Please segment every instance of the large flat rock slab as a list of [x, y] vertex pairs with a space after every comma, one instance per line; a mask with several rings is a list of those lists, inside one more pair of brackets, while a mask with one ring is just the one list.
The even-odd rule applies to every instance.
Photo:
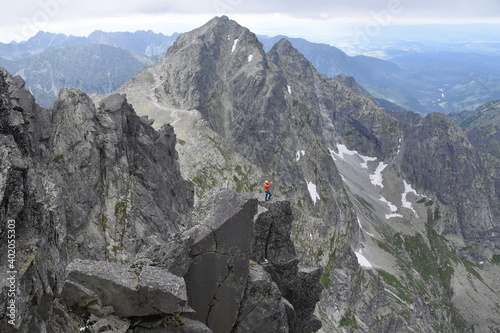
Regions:
[[[187, 304], [187, 293], [184, 279], [173, 274], [162, 268], [147, 266], [141, 268], [132, 268], [124, 264], [89, 260], [76, 260], [67, 266], [67, 277], [63, 292], [68, 303], [79, 303], [79, 300], [72, 299], [72, 295], [76, 297], [80, 294], [87, 298], [90, 290], [98, 297], [104, 306], [113, 306], [116, 315], [123, 317], [137, 317], [158, 314], [183, 313], [192, 311]], [[83, 286], [85, 292], [77, 293], [73, 291], [64, 293], [64, 290], [73, 290], [79, 286]]]

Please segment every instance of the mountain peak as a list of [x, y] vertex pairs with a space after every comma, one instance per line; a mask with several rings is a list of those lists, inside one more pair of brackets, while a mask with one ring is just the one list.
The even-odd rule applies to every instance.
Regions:
[[216, 22], [214, 23], [226, 23], [230, 21], [237, 22], [232, 20], [230, 20], [226, 15], [222, 15], [220, 16], [216, 16], [206, 23], [206, 25]]
[[219, 32], [222, 27], [228, 28], [235, 29], [235, 32], [245, 28], [235, 21], [230, 19], [226, 16], [222, 15], [224, 16], [217, 16], [213, 18], [205, 24], [199, 28], [187, 33], [187, 34], [191, 34], [197, 32], [206, 32], [215, 29]]
[[291, 42], [286, 38], [282, 38], [274, 45], [279, 48], [294, 48]]
[[159, 71], [169, 70], [169, 74], [165, 83], [169, 88], [168, 103], [175, 108], [190, 109], [198, 109], [214, 129], [222, 130], [218, 133], [225, 132], [223, 123], [227, 123], [229, 118], [222, 115], [222, 110], [229, 110], [234, 102], [224, 96], [228, 89], [233, 89], [233, 93], [241, 89], [255, 88], [245, 83], [246, 79], [256, 80], [256, 74], [261, 73], [260, 81], [264, 75], [263, 71], [267, 66], [262, 45], [254, 34], [234, 21], [224, 16], [216, 17], [201, 27], [190, 32], [182, 34], [170, 47]]
[[182, 34], [172, 46], [171, 50], [168, 50], [167, 55], [176, 52], [182, 48], [189, 48], [192, 44], [203, 43], [205, 46], [204, 50], [212, 50], [219, 49], [227, 43], [232, 54], [240, 44], [246, 40], [251, 43], [259, 43], [256, 36], [246, 28], [240, 25], [235, 21], [230, 19], [226, 16], [222, 16], [220, 17], [215, 17], [202, 26], [189, 32]]

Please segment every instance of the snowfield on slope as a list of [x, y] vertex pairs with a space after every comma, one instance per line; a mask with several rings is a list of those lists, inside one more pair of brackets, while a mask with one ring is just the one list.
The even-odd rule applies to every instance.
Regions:
[[[424, 197], [418, 193], [407, 181], [399, 177], [401, 194], [397, 195], [392, 191], [385, 188], [385, 184], [384, 173], [389, 164], [384, 161], [380, 161], [375, 157], [363, 155], [356, 151], [348, 149], [344, 144], [337, 144], [336, 151], [332, 149], [328, 148], [332, 158], [348, 188], [356, 194], [363, 198], [373, 205], [374, 204], [375, 210], [381, 210], [379, 216], [383, 216], [387, 219], [404, 217], [408, 212], [412, 212], [414, 217], [419, 217], [410, 198]], [[393, 200], [397, 197], [398, 201]]]

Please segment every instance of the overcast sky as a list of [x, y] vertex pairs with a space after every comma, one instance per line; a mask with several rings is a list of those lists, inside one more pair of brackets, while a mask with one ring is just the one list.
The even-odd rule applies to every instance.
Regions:
[[185, 32], [202, 25], [216, 15], [226, 15], [258, 34], [276, 35], [280, 34], [295, 37], [303, 37], [315, 41], [331, 39], [357, 31], [376, 32], [388, 25], [432, 23], [464, 23], [475, 22], [500, 23], [500, 0], [494, 0], [285, 0], [98, 0], [24, 0], [20, 1], [4, 0], [0, 14], [0, 42], [20, 41], [28, 39], [40, 30], [82, 36], [86, 36], [94, 30], [121, 31], [151, 30], [169, 35], [175, 32]]

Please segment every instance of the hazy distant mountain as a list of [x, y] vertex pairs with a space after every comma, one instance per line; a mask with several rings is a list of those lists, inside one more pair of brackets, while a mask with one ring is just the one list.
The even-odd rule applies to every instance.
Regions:
[[8, 68], [12, 63], [13, 62], [0, 57], [0, 66], [3, 67]]
[[127, 32], [105, 32], [98, 30], [90, 34], [87, 39], [89, 43], [96, 44], [104, 44], [120, 48], [136, 54], [140, 54], [152, 57], [153, 56], [159, 56], [164, 55], [168, 48], [180, 34], [176, 33], [170, 36], [166, 36], [160, 33], [155, 33], [150, 30], [148, 31], [137, 31], [133, 33]]
[[[366, 56], [349, 56], [338, 48], [324, 44], [312, 43], [302, 39], [286, 37], [317, 69], [321, 73], [331, 77], [340, 74], [346, 74], [352, 76], [375, 97], [388, 100], [405, 108], [422, 113], [428, 113], [436, 111], [448, 113], [466, 110], [471, 110], [488, 101], [500, 98], [500, 57], [496, 56], [469, 53], [449, 52], [436, 52], [434, 48], [426, 49], [422, 46], [418, 52], [393, 52], [398, 55], [388, 61]], [[260, 36], [265, 49], [270, 49], [282, 36], [269, 38]]]
[[146, 66], [158, 62], [171, 44], [179, 34], [168, 36], [150, 31], [124, 32], [109, 33], [100, 31], [95, 31], [87, 37], [78, 37], [44, 32], [40, 32], [26, 42], [5, 44], [0, 43], [0, 65], [15, 74], [20, 75], [25, 79], [27, 87], [36, 97], [39, 104], [46, 107], [51, 106], [56, 99], [60, 88], [67, 87], [77, 87], [88, 93], [100, 93], [105, 94], [114, 90], [138, 73]]
[[41, 31], [27, 41], [19, 42], [12, 42], [8, 44], [0, 43], [0, 57], [8, 60], [15, 61], [29, 57], [43, 52], [77, 44], [86, 44], [86, 38], [82, 37], [69, 36], [62, 34], [49, 33]]
[[433, 50], [421, 50], [423, 52], [401, 55], [390, 60], [399, 65], [406, 73], [405, 77], [408, 87], [424, 106], [431, 111], [454, 112], [466, 110], [473, 110], [483, 103], [500, 98], [500, 56], [494, 56], [471, 53], [441, 52]]
[[7, 62], [2, 65], [13, 73], [26, 79], [26, 88], [35, 95], [38, 103], [43, 106], [51, 106], [59, 94], [59, 89], [66, 87], [77, 87], [88, 93], [97, 93], [106, 94], [111, 92], [130, 79], [148, 65], [154, 64], [151, 60], [145, 57], [140, 57], [122, 49], [105, 45], [90, 44], [67, 46], [59, 49], [47, 51], [16, 62]]
[[164, 54], [172, 42], [176, 39], [179, 34], [175, 33], [170, 36], [166, 36], [160, 33], [155, 33], [150, 30], [149, 31], [123, 32], [111, 32], [95, 31], [87, 37], [77, 37], [45, 32], [39, 32], [27, 41], [17, 43], [13, 42], [8, 44], [0, 43], [0, 57], [13, 61], [22, 59], [47, 51], [73, 45], [90, 44], [102, 44], [117, 47], [133, 53], [148, 56], [156, 56]]

